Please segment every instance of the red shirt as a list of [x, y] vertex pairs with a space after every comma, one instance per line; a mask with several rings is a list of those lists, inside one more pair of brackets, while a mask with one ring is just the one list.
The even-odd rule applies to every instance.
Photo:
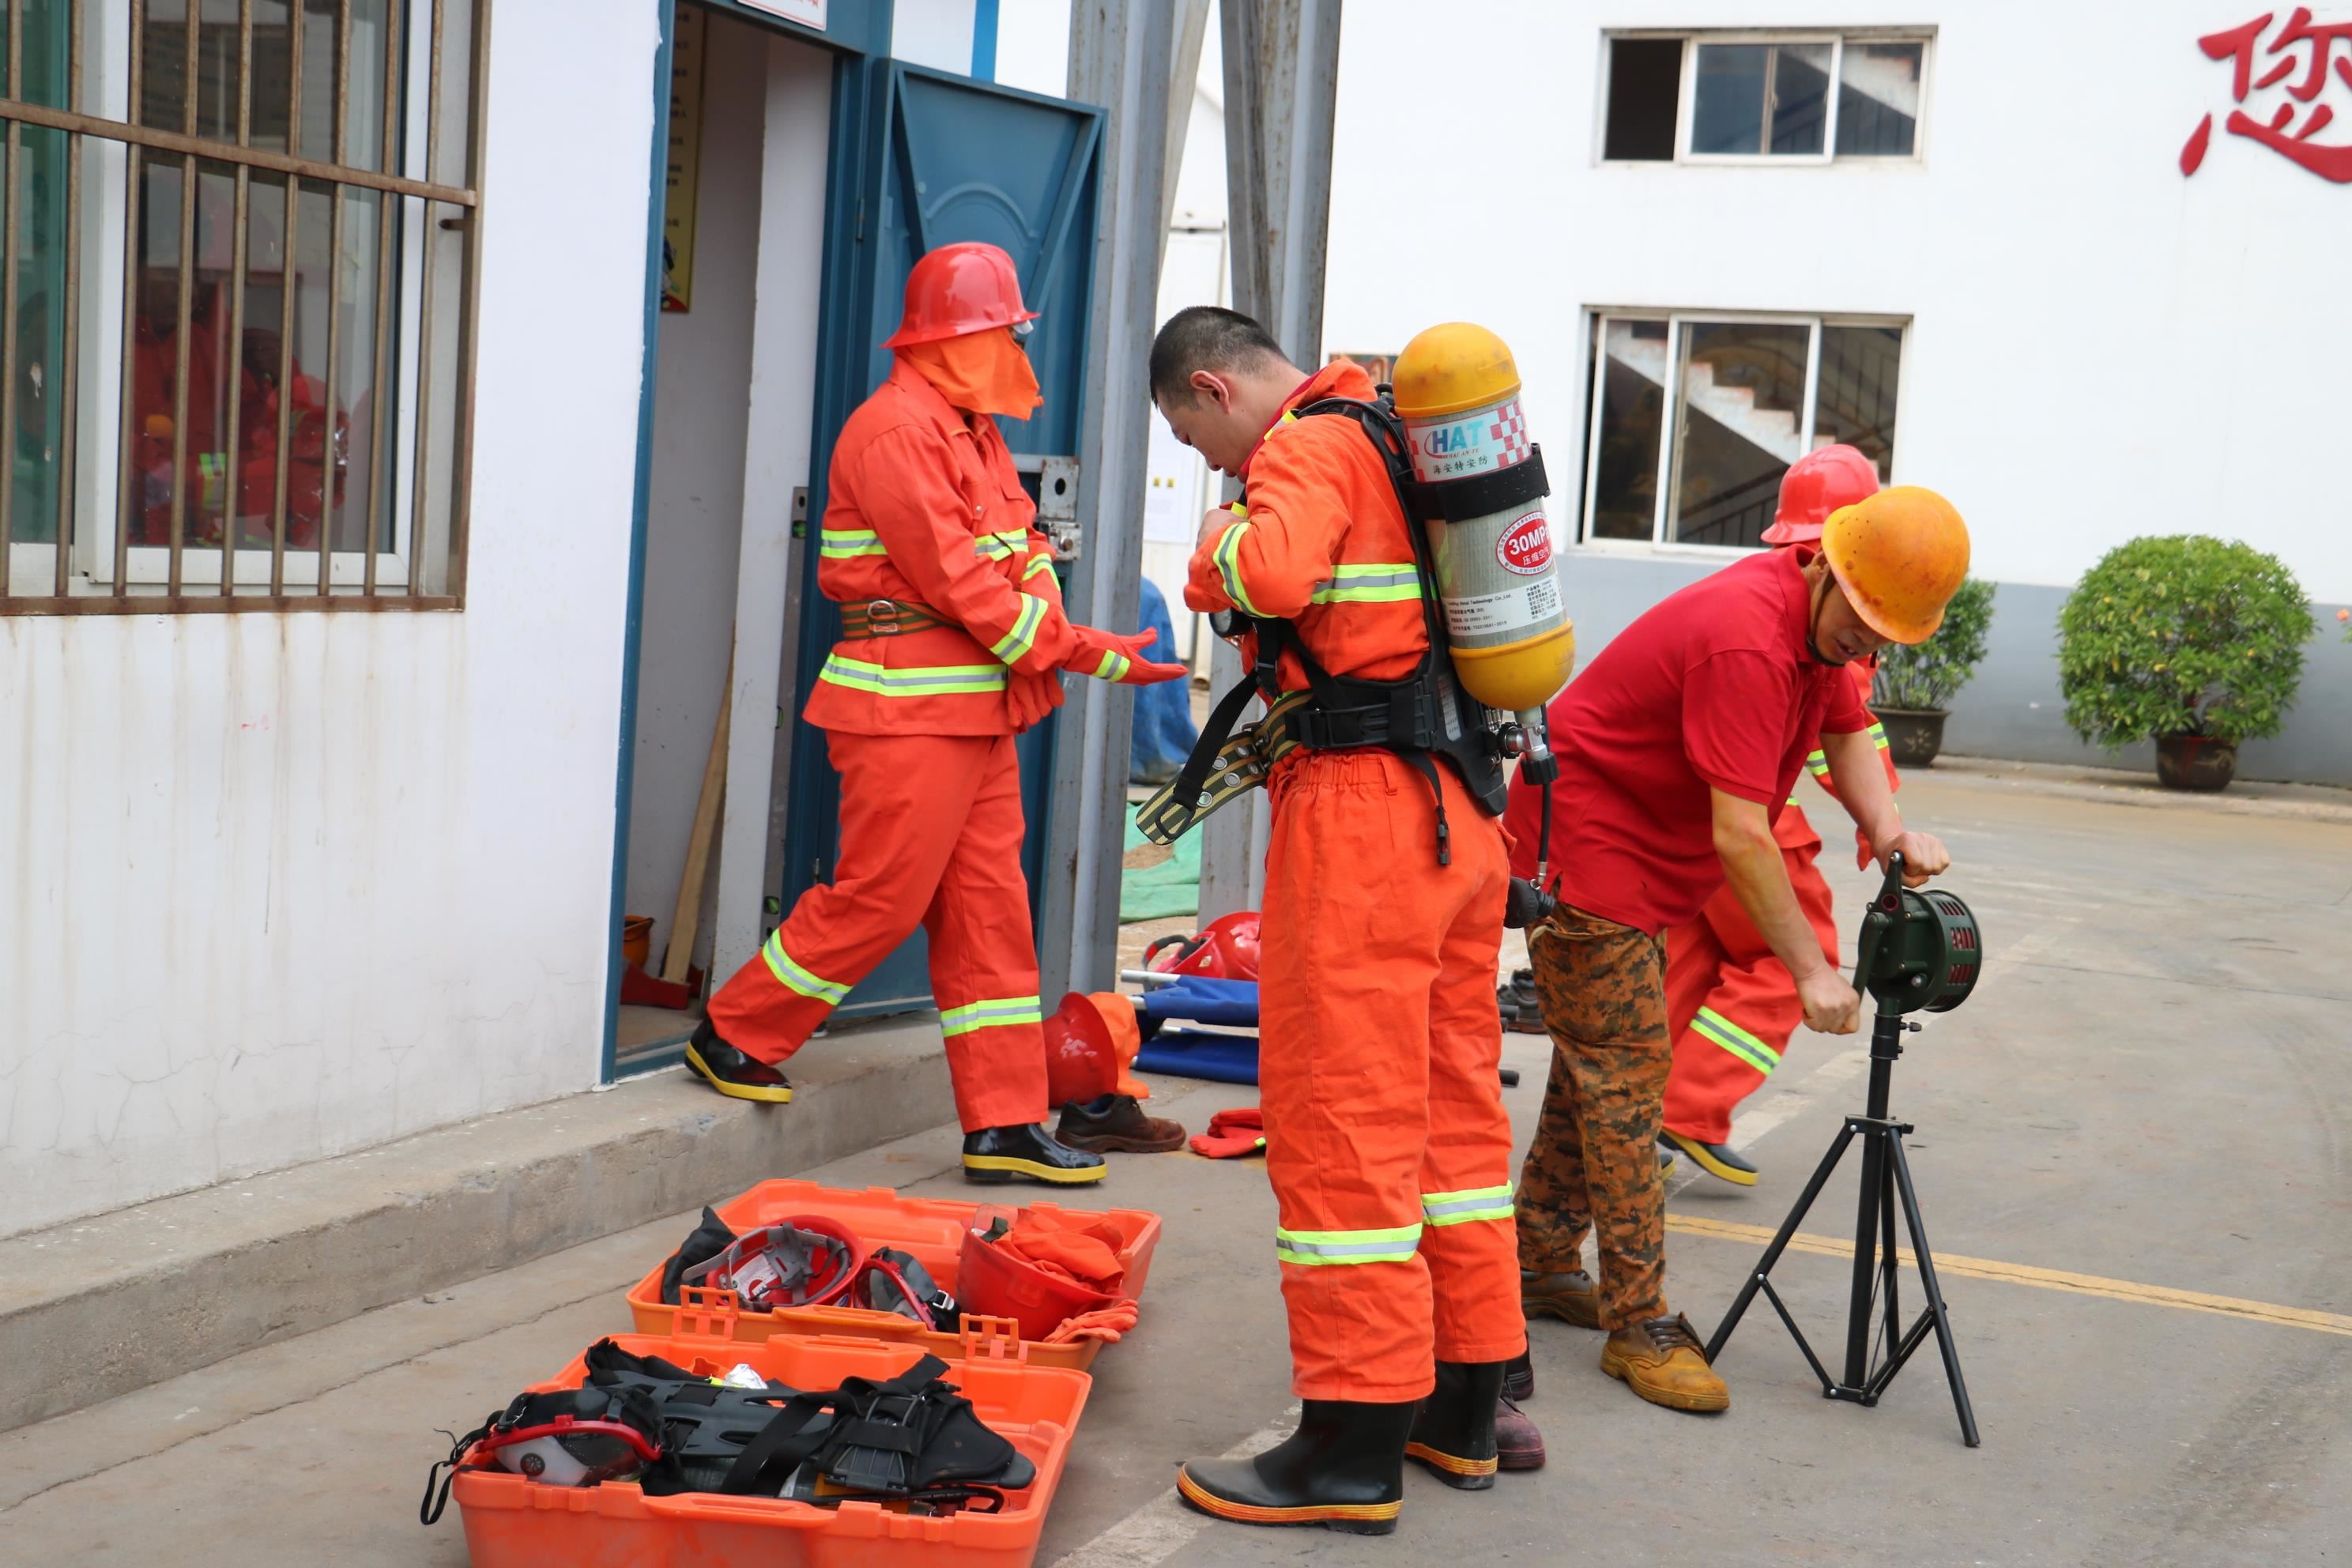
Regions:
[[[1651, 934], [1691, 919], [1724, 882], [1714, 846], [1711, 787], [1759, 804], [1777, 818], [1821, 733], [1865, 731], [1871, 722], [1850, 671], [1816, 659], [1808, 646], [1810, 596], [1802, 573], [1812, 552], [1790, 549], [1752, 556], [1685, 588], [1647, 611], [1611, 644], [1549, 708], [1550, 742], [1559, 759], [1550, 853], [1565, 902]], [[1515, 783], [1505, 823], [1515, 842], [1514, 870], [1531, 876], [1537, 849], [1540, 791]]]

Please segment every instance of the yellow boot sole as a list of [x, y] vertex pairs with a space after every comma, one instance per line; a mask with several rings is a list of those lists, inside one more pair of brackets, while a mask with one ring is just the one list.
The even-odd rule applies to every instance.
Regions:
[[720, 1093], [729, 1097], [756, 1102], [782, 1104], [792, 1102], [793, 1093], [791, 1087], [770, 1088], [735, 1084], [717, 1076], [690, 1043], [686, 1049], [686, 1061], [689, 1068]]
[[1385, 1533], [1392, 1530], [1402, 1507], [1401, 1502], [1355, 1505], [1337, 1504], [1272, 1508], [1244, 1504], [1222, 1499], [1197, 1485], [1187, 1472], [1180, 1469], [1177, 1487], [1185, 1500], [1212, 1516], [1235, 1522], [1273, 1526], [1326, 1526], [1362, 1533]]
[[1689, 1157], [1709, 1174], [1730, 1184], [1751, 1187], [1757, 1184], [1759, 1173], [1753, 1170], [1742, 1171], [1727, 1165], [1713, 1157], [1705, 1144], [1683, 1137], [1666, 1130], [1661, 1134], [1676, 1151]]
[[1108, 1172], [1107, 1163], [1076, 1170], [1060, 1168], [1014, 1156], [962, 1155], [962, 1167], [971, 1179], [984, 1183], [1002, 1183], [1023, 1177], [1055, 1184], [1085, 1184], [1102, 1181]]

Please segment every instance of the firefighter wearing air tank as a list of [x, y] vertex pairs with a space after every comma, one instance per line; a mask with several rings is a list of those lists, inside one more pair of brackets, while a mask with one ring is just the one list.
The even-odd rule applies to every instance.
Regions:
[[[1511, 1131], [1499, 1095], [1500, 1025], [1492, 998], [1508, 879], [1500, 759], [1468, 733], [1436, 609], [1424, 602], [1423, 553], [1374, 431], [1355, 415], [1376, 393], [1363, 370], [1343, 361], [1308, 376], [1247, 316], [1202, 306], [1178, 312], [1160, 332], [1150, 364], [1153, 398], [1177, 437], [1244, 485], [1243, 502], [1205, 520], [1185, 595], [1193, 609], [1249, 617], [1243, 650], [1266, 687], [1313, 695], [1268, 781], [1273, 817], [1263, 911], [1261, 1098], [1301, 1426], [1293, 1437], [1255, 1459], [1189, 1461], [1179, 1488], [1192, 1505], [1226, 1520], [1380, 1533], [1394, 1529], [1408, 1456], [1457, 1488], [1486, 1489], [1499, 1466], [1496, 1420], [1526, 1421], [1499, 1402], [1504, 1363], [1522, 1351], [1511, 1199]], [[1571, 646], [1556, 602], [1519, 591], [1551, 619], [1532, 628], [1497, 602], [1472, 633], [1462, 683], [1483, 652], [1498, 670], [1532, 658], [1563, 678]], [[1423, 334], [1398, 363], [1399, 401], [1470, 347], [1489, 372], [1509, 366], [1491, 335], [1456, 327]], [[1484, 532], [1496, 571], [1475, 573], [1480, 594], [1503, 599], [1540, 552], [1508, 539], [1525, 500], [1501, 530]], [[1412, 406], [1465, 412], [1492, 399], [1446, 384]], [[1559, 683], [1520, 673], [1509, 706], [1538, 709]], [[1510, 1447], [1539, 1462], [1540, 1442], [1526, 1426]], [[1438, 547], [1438, 574], [1475, 574]]]
[[[1711, 896], [1696, 916], [1666, 931], [1666, 1009], [1674, 1052], [1664, 1094], [1663, 1136], [1710, 1174], [1736, 1184], [1753, 1185], [1759, 1174], [1753, 1163], [1729, 1146], [1733, 1111], [1776, 1070], [1804, 1013], [1793, 977], [1727, 885]], [[1872, 459], [1850, 445], [1825, 446], [1799, 458], [1782, 478], [1774, 521], [1761, 540], [1775, 548], [1817, 547], [1829, 514], [1876, 493], [1880, 481]], [[1840, 963], [1831, 890], [1817, 862], [1824, 842], [1793, 795], [1771, 825], [1792, 889], [1830, 968]], [[1868, 700], [1877, 660], [1864, 654], [1846, 665], [1862, 700]], [[1882, 727], [1874, 720], [1868, 731], [1885, 769], [1890, 790], [1900, 786]], [[1837, 798], [1825, 754], [1818, 746], [1808, 756], [1807, 768], [1822, 789]], [[1870, 864], [1870, 842], [1857, 830], [1859, 865]]]
[[688, 1052], [688, 1065], [724, 1095], [777, 1103], [792, 1098], [781, 1066], [866, 974], [920, 925], [929, 931], [930, 973], [965, 1138], [963, 1167], [972, 1181], [1096, 1182], [1105, 1173], [1101, 1155], [1062, 1146], [1041, 1127], [1048, 1095], [1035, 951], [1021, 854], [1024, 829], [1014, 738], [1062, 702], [1062, 670], [1133, 685], [1183, 677], [1184, 668], [1141, 661], [1149, 637], [1122, 637], [1071, 623], [1064, 614], [1052, 556], [993, 416], [1026, 420], [1043, 400], [1020, 339], [1031, 330], [1012, 258], [992, 245], [961, 243], [931, 250], [911, 268], [889, 377], [848, 419], [833, 450], [817, 576], [819, 590], [842, 606], [843, 633], [819, 673], [803, 717], [827, 732], [830, 759], [841, 775], [840, 854], [831, 884], [810, 889], [753, 960], [716, 994]]

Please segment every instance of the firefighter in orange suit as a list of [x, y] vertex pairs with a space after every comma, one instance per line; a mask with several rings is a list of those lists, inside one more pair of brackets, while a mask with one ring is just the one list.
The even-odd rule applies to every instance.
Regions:
[[[1729, 1146], [1733, 1110], [1775, 1070], [1803, 1013], [1794, 979], [1747, 916], [1727, 884], [1710, 898], [1697, 917], [1667, 931], [1666, 1012], [1675, 1044], [1664, 1103], [1664, 1136], [1713, 1176], [1737, 1184], [1753, 1185], [1759, 1175], [1756, 1166]], [[1800, 458], [1783, 476], [1774, 522], [1761, 537], [1771, 546], [1817, 545], [1829, 513], [1876, 493], [1880, 484], [1874, 462], [1856, 448], [1843, 444], [1825, 447]], [[1823, 842], [1793, 796], [1772, 826], [1798, 903], [1832, 970], [1841, 963], [1831, 889], [1816, 864]], [[1864, 702], [1870, 696], [1876, 658], [1858, 657], [1848, 666]], [[1874, 720], [1868, 731], [1885, 764], [1890, 789], [1900, 787], [1883, 729]], [[1836, 798], [1824, 752], [1816, 748], [1806, 764], [1816, 782]], [[1859, 865], [1870, 863], [1869, 844], [1857, 834]]]
[[[1394, 1528], [1408, 1456], [1458, 1488], [1493, 1485], [1502, 1366], [1526, 1344], [1517, 1295], [1509, 1126], [1497, 1087], [1501, 1029], [1492, 996], [1509, 871], [1503, 834], [1446, 760], [1303, 737], [1269, 776], [1273, 819], [1263, 911], [1261, 1089], [1269, 1174], [1279, 1209], [1276, 1240], [1302, 1419], [1297, 1435], [1255, 1459], [1188, 1461], [1179, 1489], [1192, 1505], [1226, 1520], [1383, 1534]], [[1290, 363], [1257, 322], [1230, 310], [1195, 306], [1163, 326], [1150, 356], [1153, 398], [1178, 437], [1246, 486], [1242, 508], [1209, 514], [1185, 594], [1192, 609], [1277, 618], [1328, 677], [1389, 682], [1415, 676], [1428, 645], [1411, 524], [1378, 450], [1353, 417], [1295, 412], [1328, 396], [1369, 401], [1375, 389], [1360, 366], [1339, 362], [1310, 376]], [[1309, 689], [1305, 665], [1286, 650], [1277, 675], [1285, 690]]]
[[920, 924], [929, 931], [930, 972], [965, 1138], [963, 1165], [971, 1181], [1094, 1182], [1105, 1173], [1101, 1155], [1064, 1147], [1044, 1131], [1047, 1087], [1035, 951], [1021, 854], [1024, 829], [1014, 738], [1062, 702], [1061, 670], [1135, 685], [1183, 677], [1184, 668], [1139, 660], [1149, 637], [1117, 637], [1066, 619], [1049, 549], [992, 415], [1025, 419], [1043, 400], [1019, 338], [1031, 330], [1012, 258], [992, 245], [965, 243], [931, 250], [911, 270], [889, 378], [846, 422], [832, 453], [817, 585], [843, 608], [844, 633], [820, 671], [803, 717], [827, 732], [830, 760], [841, 775], [841, 855], [831, 885], [810, 889], [752, 960], [714, 995], [687, 1053], [689, 1066], [721, 1093], [759, 1101], [789, 1101], [792, 1089], [779, 1068], [861, 980]]

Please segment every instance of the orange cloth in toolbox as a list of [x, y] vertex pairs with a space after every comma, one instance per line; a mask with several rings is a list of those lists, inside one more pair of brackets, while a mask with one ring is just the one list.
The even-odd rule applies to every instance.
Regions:
[[944, 1033], [960, 1121], [966, 1131], [1036, 1123], [1048, 1109], [1037, 963], [1021, 853], [1024, 830], [1015, 742], [1009, 736], [868, 735], [837, 732], [828, 737], [831, 760], [842, 776], [840, 858], [830, 885], [809, 889], [762, 948], [709, 1002], [709, 1016], [721, 1039], [761, 1061], [779, 1064], [793, 1055], [850, 990], [921, 924], [929, 931], [930, 979]]
[[1118, 1253], [1125, 1239], [1116, 1225], [1105, 1218], [1082, 1219], [1077, 1216], [1033, 1209], [993, 1244], [1000, 1252], [1025, 1261], [1043, 1271], [1108, 1295], [1118, 1295], [1124, 1289], [1124, 1268]]
[[[1400, 579], [1418, 580], [1414, 544], [1383, 462], [1360, 426], [1345, 416], [1278, 419], [1253, 455], [1245, 471], [1245, 518], [1239, 517], [1192, 558], [1184, 600], [1196, 612], [1235, 610], [1293, 620], [1308, 652], [1332, 675], [1397, 680], [1412, 674], [1428, 645], [1422, 606], [1416, 597], [1371, 598], [1382, 567]], [[1370, 400], [1376, 389], [1361, 367], [1347, 363], [1325, 366], [1290, 395], [1288, 409], [1334, 396]], [[1308, 684], [1296, 659], [1286, 654], [1279, 673], [1284, 689], [1302, 689]], [[1244, 662], [1255, 663], [1254, 639], [1244, 639]], [[1339, 574], [1342, 566], [1371, 576]]]
[[866, 734], [1002, 735], [1014, 731], [1005, 699], [1009, 675], [1053, 677], [1079, 647], [1063, 609], [1048, 542], [1034, 527], [1034, 510], [993, 419], [958, 411], [902, 352], [887, 381], [846, 421], [832, 454], [820, 542], [819, 589], [841, 604], [892, 599], [923, 604], [955, 625], [838, 642], [820, 672], [803, 716], [828, 731]]

